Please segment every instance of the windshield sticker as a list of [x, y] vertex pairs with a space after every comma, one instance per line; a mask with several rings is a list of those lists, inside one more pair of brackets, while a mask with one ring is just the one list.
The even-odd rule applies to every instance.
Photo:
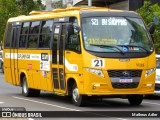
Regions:
[[129, 50], [132, 51], [139, 51], [139, 48], [137, 47], [129, 47]]
[[129, 50], [132, 51], [134, 50], [134, 47], [129, 47]]
[[115, 26], [127, 26], [127, 20], [122, 18], [111, 17], [109, 18], [104, 18], [100, 20], [95, 18], [92, 18], [91, 21], [91, 25], [102, 25]]
[[90, 38], [87, 40], [89, 44], [103, 45], [116, 44], [117, 42], [117, 40], [113, 39], [108, 39], [110, 38], [106, 39], [92, 38]]
[[123, 46], [122, 49], [124, 52], [128, 52], [129, 50], [129, 48], [125, 46]]
[[134, 47], [134, 50], [139, 51], [139, 48], [138, 47]]
[[105, 66], [105, 62], [104, 59], [92, 59], [92, 67], [100, 67], [101, 68]]

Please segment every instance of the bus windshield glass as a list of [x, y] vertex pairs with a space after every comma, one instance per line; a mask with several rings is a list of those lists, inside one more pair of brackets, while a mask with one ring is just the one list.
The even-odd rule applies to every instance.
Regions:
[[82, 23], [83, 37], [85, 49], [90, 51], [97, 52], [145, 52], [149, 53], [153, 51], [153, 45], [151, 40], [144, 25], [144, 24], [141, 19], [137, 18], [125, 17], [90, 17], [88, 18], [82, 18]]

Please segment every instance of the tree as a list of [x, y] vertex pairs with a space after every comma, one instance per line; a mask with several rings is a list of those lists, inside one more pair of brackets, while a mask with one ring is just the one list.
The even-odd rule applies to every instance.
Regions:
[[45, 8], [45, 6], [43, 5], [41, 0], [37, 0], [37, 3], [35, 3], [39, 6], [39, 10], [44, 10]]
[[7, 21], [10, 17], [14, 17], [20, 14], [21, 13], [18, 7], [17, 8], [16, 0], [0, 0], [0, 17], [1, 15], [0, 20], [0, 27], [1, 25], [0, 34], [0, 42], [3, 38], [5, 29]]
[[26, 15], [30, 12], [34, 10], [39, 10], [39, 5], [37, 5], [41, 3], [40, 2], [39, 0], [36, 2], [35, 2], [32, 0], [18, 0], [17, 2], [18, 6], [21, 10], [22, 13], [20, 14], [25, 14]]
[[16, 17], [16, 16], [25, 14], [26, 15], [33, 10], [39, 10], [40, 7], [40, 5], [43, 10], [44, 8], [44, 7], [41, 2], [41, 0], [37, 0], [35, 3], [33, 0], [0, 0], [0, 26], [1, 26], [0, 33], [0, 41], [3, 40], [4, 33], [6, 25], [8, 19], [12, 17]]
[[155, 33], [151, 36], [153, 36], [154, 43], [156, 50], [157, 53], [160, 53], [160, 6], [157, 4], [152, 4], [148, 1], [150, 0], [146, 0], [144, 3], [144, 5], [139, 9], [137, 11], [139, 14], [144, 20], [147, 25], [149, 25], [149, 23], [154, 22], [155, 22], [156, 26], [156, 28]]

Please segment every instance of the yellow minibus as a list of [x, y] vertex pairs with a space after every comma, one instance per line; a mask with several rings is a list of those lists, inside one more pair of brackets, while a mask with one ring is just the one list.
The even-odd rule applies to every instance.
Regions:
[[22, 87], [22, 94], [27, 97], [32, 96], [39, 96], [42, 90], [51, 92], [58, 95], [69, 96], [72, 98], [73, 103], [77, 106], [84, 106], [88, 97], [92, 98], [92, 96], [97, 97], [115, 96], [120, 98], [125, 96], [131, 105], [140, 105], [143, 99], [143, 95], [148, 94], [153, 94], [155, 86], [155, 71], [156, 63], [154, 46], [150, 34], [153, 30], [153, 24], [148, 29], [144, 24], [142, 19], [136, 12], [112, 10], [107, 8], [91, 7], [86, 8], [76, 7], [72, 7], [64, 9], [57, 9], [49, 12], [45, 11], [34, 11], [26, 16], [24, 15], [8, 19], [4, 41], [4, 75], [7, 82], [13, 85]]

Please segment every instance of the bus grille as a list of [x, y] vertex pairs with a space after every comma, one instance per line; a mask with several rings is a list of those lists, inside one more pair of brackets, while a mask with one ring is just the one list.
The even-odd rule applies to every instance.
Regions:
[[[138, 87], [142, 72], [142, 70], [108, 70], [108, 74], [110, 78], [111, 82], [113, 88], [124, 89], [136, 88]], [[131, 82], [120, 82], [121, 77], [122, 78], [126, 79], [128, 78], [134, 80]]]
[[[141, 77], [142, 70], [108, 70], [108, 73], [109, 77], [137, 77]], [[124, 72], [128, 72], [128, 75], [126, 76], [124, 73]]]

